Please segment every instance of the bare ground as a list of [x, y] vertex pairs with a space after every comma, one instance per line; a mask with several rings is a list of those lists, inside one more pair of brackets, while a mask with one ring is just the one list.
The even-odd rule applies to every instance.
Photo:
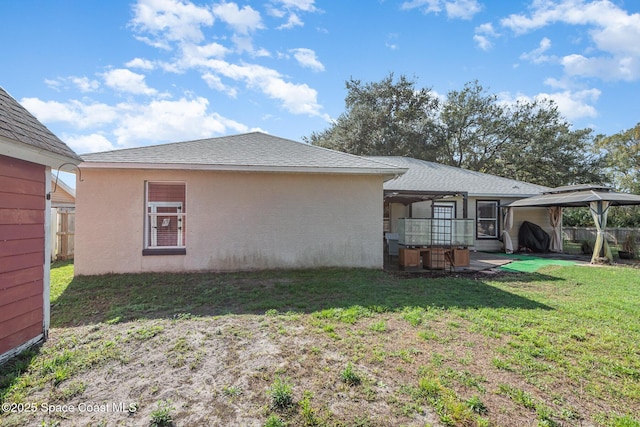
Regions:
[[[479, 385], [485, 392], [473, 387], [457, 386], [456, 391], [462, 399], [481, 394], [492, 426], [528, 426], [536, 424], [536, 414], [517, 405], [508, 397], [496, 392], [500, 384], [514, 384], [544, 401], [545, 396], [536, 396], [537, 390], [516, 374], [496, 369], [491, 363], [491, 356], [498, 342], [488, 338], [482, 341], [462, 327], [451, 327], [443, 321], [432, 325], [432, 331], [442, 337], [436, 342], [419, 338], [416, 328], [394, 314], [384, 313], [386, 331], [378, 332], [369, 329], [370, 323], [381, 319], [364, 319], [353, 325], [338, 323], [329, 334], [316, 319], [301, 315], [238, 315], [177, 320], [159, 319], [113, 325], [101, 324], [54, 330], [45, 346], [75, 342], [79, 345], [94, 340], [113, 339], [118, 349], [117, 357], [100, 366], [87, 370], [58, 385], [47, 384], [37, 393], [28, 397], [29, 401], [54, 405], [72, 405], [77, 409], [71, 413], [57, 406], [50, 413], [40, 410], [6, 419], [6, 425], [148, 426], [159, 401], [170, 403], [173, 423], [182, 426], [263, 426], [269, 414], [278, 414], [292, 426], [306, 425], [297, 407], [283, 412], [271, 408], [268, 391], [276, 376], [287, 377], [293, 386], [294, 402], [300, 402], [306, 392], [311, 394], [310, 404], [319, 425], [408, 426], [442, 425], [434, 409], [426, 404], [417, 405], [409, 390], [416, 387], [422, 370], [434, 362], [434, 354], [444, 363], [479, 379]], [[364, 379], [360, 385], [350, 386], [341, 381], [340, 374], [350, 360]], [[79, 383], [86, 385], [83, 391], [66, 400], [59, 397], [65, 389]], [[587, 413], [598, 408], [586, 408], [577, 400], [573, 405], [585, 414], [575, 425], [589, 426]]]

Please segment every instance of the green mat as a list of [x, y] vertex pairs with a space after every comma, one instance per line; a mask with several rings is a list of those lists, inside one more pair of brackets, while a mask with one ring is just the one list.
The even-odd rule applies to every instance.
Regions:
[[515, 259], [514, 261], [506, 265], [499, 267], [501, 270], [515, 272], [536, 272], [541, 268], [548, 265], [563, 265], [561, 266], [575, 265], [576, 261], [558, 260], [557, 259], [541, 258], [527, 255], [509, 254], [507, 257]]

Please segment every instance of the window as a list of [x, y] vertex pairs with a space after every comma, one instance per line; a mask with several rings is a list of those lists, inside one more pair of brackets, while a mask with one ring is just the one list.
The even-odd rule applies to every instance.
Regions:
[[145, 241], [143, 255], [177, 255], [186, 253], [186, 243], [185, 239], [186, 233], [186, 183], [174, 182], [146, 182]]
[[497, 239], [499, 236], [499, 201], [476, 201], [476, 219], [477, 239]]

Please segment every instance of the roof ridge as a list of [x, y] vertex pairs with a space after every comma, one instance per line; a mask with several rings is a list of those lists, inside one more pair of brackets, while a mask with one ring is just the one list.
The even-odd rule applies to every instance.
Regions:
[[177, 141], [161, 143], [131, 147], [117, 148], [112, 150], [108, 150], [96, 152], [85, 153], [80, 156], [98, 154], [102, 154], [143, 149], [150, 148], [164, 147], [169, 146], [176, 145], [199, 142], [221, 139], [226, 138], [230, 138], [244, 136], [254, 134], [259, 134], [270, 135], [270, 134], [258, 131], [253, 131], [240, 134], [226, 135], [214, 137], [203, 138], [191, 140], [181, 141]]
[[524, 181], [492, 174], [491, 173], [483, 172], [445, 164], [411, 157], [405, 156], [363, 156], [367, 158], [376, 157], [391, 157], [423, 163], [435, 165], [457, 171], [462, 171], [466, 173], [478, 174], [496, 179], [514, 182], [527, 184], [528, 185], [537, 186], [541, 188], [550, 188], [543, 185], [531, 183]]

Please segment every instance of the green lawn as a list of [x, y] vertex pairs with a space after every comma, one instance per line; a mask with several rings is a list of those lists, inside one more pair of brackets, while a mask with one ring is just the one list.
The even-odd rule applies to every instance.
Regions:
[[[0, 398], [4, 409], [35, 402], [38, 409], [32, 413], [3, 411], [0, 425], [181, 425], [396, 426], [403, 425], [498, 426], [523, 425], [556, 426], [586, 425], [640, 427], [640, 270], [631, 268], [549, 265], [534, 273], [409, 278], [380, 271], [333, 269], [222, 274], [146, 274], [72, 278], [73, 265], [68, 263], [52, 266], [52, 332], [47, 343], [0, 368]], [[110, 402], [125, 396], [132, 407], [126, 414], [46, 411], [47, 405], [78, 405], [87, 401]]]

